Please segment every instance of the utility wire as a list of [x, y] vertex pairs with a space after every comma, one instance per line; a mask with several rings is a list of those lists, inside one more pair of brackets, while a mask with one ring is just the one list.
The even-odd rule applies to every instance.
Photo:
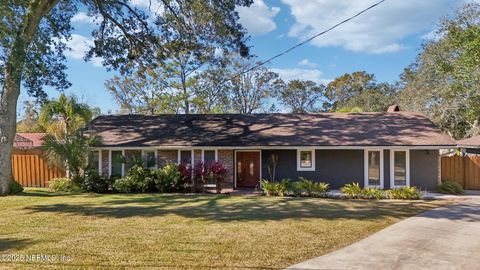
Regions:
[[232, 76], [231, 78], [226, 80], [221, 83], [222, 84], [233, 79], [246, 73], [256, 69], [276, 59], [305, 44], [320, 36], [325, 34], [357, 17], [370, 10], [388, 0], [382, 0], [366, 8], [352, 16], [340, 22], [321, 32], [311, 37], [304, 41], [299, 43], [280, 53], [266, 60], [261, 62], [250, 68], [237, 74]]

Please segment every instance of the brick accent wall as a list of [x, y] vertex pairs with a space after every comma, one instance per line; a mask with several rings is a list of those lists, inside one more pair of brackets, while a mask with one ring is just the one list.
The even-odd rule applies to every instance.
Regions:
[[101, 163], [102, 167], [101, 170], [101, 174], [106, 177], [110, 176], [109, 175], [109, 165], [110, 167], [109, 160], [109, 151], [107, 150], [102, 150], [101, 153]]
[[233, 188], [234, 170], [234, 151], [232, 150], [218, 150], [218, 160], [224, 165], [227, 170], [227, 174], [224, 185], [224, 188], [231, 189]]
[[158, 150], [157, 152], [157, 156], [158, 168], [162, 168], [164, 166], [168, 163], [177, 163], [178, 161], [178, 156], [177, 158], [178, 152], [177, 150]]
[[196, 149], [194, 151], [194, 160], [193, 164], [195, 165], [200, 162], [202, 161], [202, 150]]

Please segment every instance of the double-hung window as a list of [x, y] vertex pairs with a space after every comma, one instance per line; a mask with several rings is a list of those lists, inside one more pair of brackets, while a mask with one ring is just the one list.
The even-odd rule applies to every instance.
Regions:
[[297, 171], [315, 171], [315, 150], [313, 149], [297, 149]]

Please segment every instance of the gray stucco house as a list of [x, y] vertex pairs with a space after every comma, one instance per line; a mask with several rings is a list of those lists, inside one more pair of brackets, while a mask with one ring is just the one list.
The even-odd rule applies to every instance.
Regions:
[[427, 118], [421, 114], [409, 112], [386, 112], [382, 113], [329, 113], [307, 114], [261, 114], [243, 115], [239, 114], [183, 115], [110, 115], [97, 117], [87, 126], [85, 133], [99, 136], [102, 142], [95, 147], [94, 156], [97, 162], [100, 173], [106, 176], [121, 175], [126, 172], [128, 165], [117, 161], [119, 156], [142, 156], [153, 161], [151, 168], [159, 167], [169, 162], [186, 162], [194, 166], [199, 162], [209, 162], [217, 159], [228, 168], [227, 180], [231, 188], [254, 187], [259, 185], [260, 179], [269, 178], [267, 166], [272, 155], [277, 156], [276, 179], [288, 178], [295, 180], [301, 176], [317, 181], [329, 182], [332, 188], [338, 188], [347, 183], [358, 182], [364, 186], [374, 186], [386, 189], [404, 186], [416, 186], [426, 189], [433, 189], [439, 181], [439, 149], [456, 147], [456, 143], [448, 136], [444, 134]]

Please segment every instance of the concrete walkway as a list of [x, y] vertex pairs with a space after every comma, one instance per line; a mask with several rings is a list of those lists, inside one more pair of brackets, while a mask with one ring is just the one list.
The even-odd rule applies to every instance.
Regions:
[[455, 204], [435, 209], [397, 223], [378, 232], [365, 239], [337, 251], [289, 267], [289, 269], [409, 269], [480, 269], [480, 197], [470, 197]]

